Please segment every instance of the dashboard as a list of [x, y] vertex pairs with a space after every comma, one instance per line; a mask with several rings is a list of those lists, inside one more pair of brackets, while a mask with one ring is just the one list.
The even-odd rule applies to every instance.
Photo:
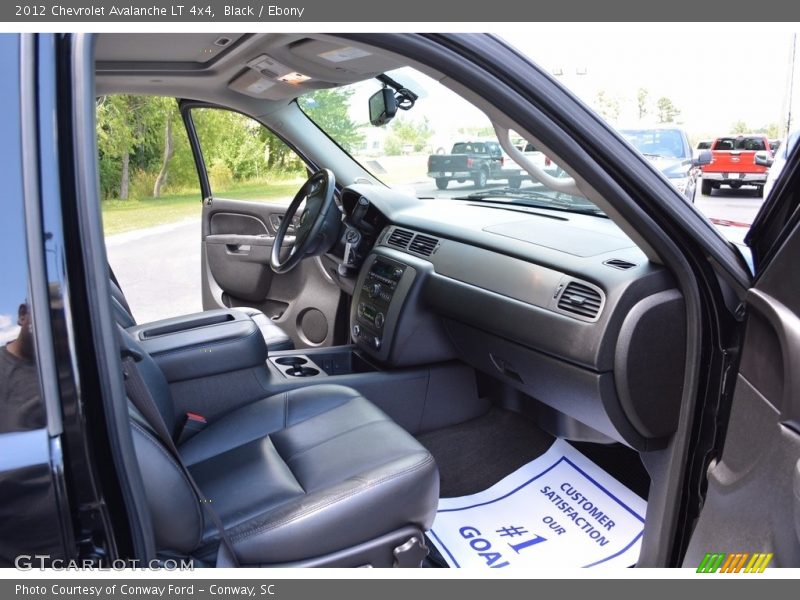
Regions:
[[676, 427], [682, 387], [686, 338], [684, 301], [667, 269], [652, 262], [610, 219], [584, 214], [457, 200], [423, 200], [380, 186], [357, 185], [344, 189], [341, 197], [345, 220], [343, 264], [355, 274], [350, 316], [350, 338], [364, 351], [389, 368], [459, 359], [612, 439], [640, 450], [657, 448]]

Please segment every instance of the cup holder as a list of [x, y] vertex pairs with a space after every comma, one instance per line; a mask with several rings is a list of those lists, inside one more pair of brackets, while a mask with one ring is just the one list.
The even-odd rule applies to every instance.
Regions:
[[[299, 362], [298, 366], [294, 366], [286, 371], [287, 375], [295, 377], [310, 377], [318, 375], [320, 372], [319, 370], [314, 368], [306, 367], [299, 366]], [[304, 359], [300, 359], [303, 363], [306, 362]]]
[[295, 367], [295, 368], [307, 363], [307, 359], [297, 356], [289, 356], [285, 357], [281, 357], [274, 360], [276, 363], [281, 365]]

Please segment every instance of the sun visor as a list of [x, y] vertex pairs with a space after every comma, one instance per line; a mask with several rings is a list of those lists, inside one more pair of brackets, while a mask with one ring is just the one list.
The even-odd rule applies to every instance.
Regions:
[[292, 44], [290, 48], [291, 54], [304, 60], [327, 69], [333, 69], [342, 73], [351, 73], [362, 78], [369, 77], [404, 66], [396, 61], [355, 46], [344, 45], [322, 40], [307, 39]]

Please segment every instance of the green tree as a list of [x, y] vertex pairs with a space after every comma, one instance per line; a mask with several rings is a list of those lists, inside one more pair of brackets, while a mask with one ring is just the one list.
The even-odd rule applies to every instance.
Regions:
[[125, 95], [102, 97], [97, 107], [97, 129], [98, 151], [100, 159], [108, 162], [105, 171], [105, 193], [109, 195], [114, 194], [123, 201], [128, 198], [130, 178], [130, 159], [135, 145], [140, 142], [143, 133], [138, 112], [136, 97]]
[[639, 120], [643, 120], [646, 115], [648, 111], [647, 109], [648, 97], [649, 93], [647, 89], [643, 88], [638, 88], [636, 99], [637, 101], [638, 116]]
[[606, 120], [611, 122], [615, 121], [619, 118], [620, 110], [620, 104], [618, 99], [608, 96], [605, 91], [601, 90], [597, 94], [595, 98], [595, 108], [600, 115]]
[[739, 120], [734, 123], [730, 129], [731, 133], [738, 134], [742, 134], [750, 132], [751, 130], [743, 120]]
[[769, 138], [774, 139], [779, 138], [779, 127], [778, 123], [773, 122], [764, 127], [764, 131]]
[[761, 133], [771, 139], [775, 139], [779, 137], [779, 125], [775, 122], [767, 124], [757, 128], [751, 128], [744, 120], [738, 120], [731, 125], [730, 132], [734, 134]]
[[155, 180], [152, 193], [153, 197], [160, 197], [162, 190], [166, 187], [168, 180], [170, 165], [175, 153], [176, 149], [174, 130], [174, 122], [177, 115], [177, 105], [172, 99], [164, 98], [158, 98], [153, 108], [160, 108], [163, 113], [163, 119], [164, 123], [163, 128], [164, 132], [163, 139], [163, 157], [161, 162], [161, 166]]
[[174, 106], [174, 100], [155, 97], [126, 95], [104, 96], [98, 103], [96, 113], [98, 150], [100, 165], [101, 190], [104, 198], [116, 197], [125, 201], [131, 194], [131, 181], [143, 173], [150, 179], [150, 188], [144, 192], [149, 195], [156, 176], [164, 160], [164, 133], [167, 118], [176, 118], [166, 110]]
[[351, 119], [349, 115], [350, 101], [355, 90], [351, 88], [334, 88], [332, 89], [319, 90], [298, 99], [300, 105], [313, 121], [344, 148], [347, 152], [354, 152], [364, 140], [365, 136], [361, 130], [361, 126]]
[[681, 112], [668, 97], [662, 97], [658, 99], [656, 106], [658, 114], [659, 123], [670, 123], [674, 122]]
[[406, 147], [410, 146], [413, 152], [420, 152], [426, 149], [429, 140], [433, 136], [434, 132], [427, 117], [425, 117], [421, 120], [415, 120], [405, 115], [398, 115], [391, 124], [391, 132], [387, 137], [384, 143], [384, 150], [387, 155], [398, 155], [402, 153]]

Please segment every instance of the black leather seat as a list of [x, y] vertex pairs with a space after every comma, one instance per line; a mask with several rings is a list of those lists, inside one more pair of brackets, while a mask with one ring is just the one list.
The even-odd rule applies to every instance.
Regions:
[[[414, 534], [422, 541], [422, 532], [431, 526], [438, 500], [439, 478], [433, 456], [413, 438], [355, 390], [337, 385], [315, 385], [275, 395], [237, 409], [209, 425], [178, 447], [184, 463], [224, 524], [240, 562], [245, 565], [287, 565], [306, 564], [354, 566], [370, 563], [380, 566], [391, 565], [392, 551]], [[158, 549], [214, 561], [219, 543], [218, 533], [182, 472], [144, 418], [131, 407], [133, 439], [150, 507]], [[171, 432], [178, 426], [169, 388], [158, 366], [127, 332], [122, 332], [125, 343], [143, 357], [137, 366]]]
[[[294, 349], [294, 344], [290, 336], [285, 332], [262, 312], [256, 309], [247, 307], [237, 307], [233, 309], [246, 313], [256, 324], [260, 330], [269, 350], [274, 351]], [[126, 328], [131, 327], [137, 324], [129, 305], [122, 290], [114, 281], [110, 279], [110, 284], [112, 299], [112, 306], [114, 310], [117, 323]]]

